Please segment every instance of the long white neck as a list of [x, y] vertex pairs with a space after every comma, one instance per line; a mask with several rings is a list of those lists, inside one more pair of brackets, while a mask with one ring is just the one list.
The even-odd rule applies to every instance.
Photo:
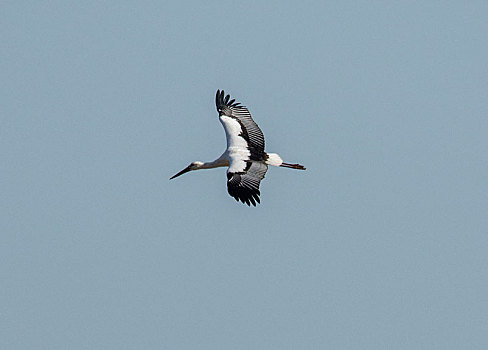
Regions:
[[210, 162], [206, 162], [202, 164], [199, 168], [200, 169], [207, 169], [220, 167], [224, 167], [229, 165], [229, 162], [225, 160], [217, 160]]
[[211, 162], [207, 162], [201, 163], [201, 165], [197, 168], [200, 169], [207, 169], [220, 167], [224, 167], [229, 166], [229, 161], [227, 157], [225, 151], [219, 158]]

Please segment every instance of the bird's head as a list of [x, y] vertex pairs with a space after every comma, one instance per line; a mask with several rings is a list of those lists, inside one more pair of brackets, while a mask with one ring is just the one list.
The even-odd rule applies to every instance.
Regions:
[[170, 180], [175, 178], [188, 172], [194, 170], [196, 170], [202, 167], [204, 163], [200, 161], [195, 161], [191, 163], [185, 168], [170, 178]]

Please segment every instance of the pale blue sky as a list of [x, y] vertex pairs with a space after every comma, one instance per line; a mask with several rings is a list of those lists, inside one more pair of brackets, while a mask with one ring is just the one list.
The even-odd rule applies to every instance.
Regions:
[[[488, 5], [487, 1], [274, 1], [264, 2], [130, 1], [38, 2], [3, 1], [0, 6], [0, 119], [0, 209], [0, 349], [487, 349], [488, 345]], [[215, 90], [224, 89], [248, 107], [266, 136], [267, 151], [280, 153], [286, 161], [305, 164], [307, 172], [272, 168], [262, 183], [262, 204], [253, 209], [238, 203], [227, 195], [225, 169], [195, 172], [169, 182], [168, 178], [194, 160], [214, 160], [225, 148], [225, 137], [214, 107]]]

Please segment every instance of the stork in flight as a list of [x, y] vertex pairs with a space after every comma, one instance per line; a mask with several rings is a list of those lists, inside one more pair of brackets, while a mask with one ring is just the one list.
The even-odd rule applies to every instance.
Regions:
[[260, 181], [264, 178], [269, 165], [305, 170], [304, 165], [285, 163], [277, 153], [265, 153], [264, 148], [265, 143], [263, 133], [254, 121], [246, 107], [230, 99], [230, 95], [225, 96], [224, 91], [217, 90], [216, 97], [216, 105], [220, 120], [225, 130], [227, 141], [227, 148], [219, 158], [211, 162], [194, 161], [187, 167], [170, 178], [170, 180], [190, 171], [228, 166], [227, 175], [227, 185], [228, 193], [238, 201], [256, 206], [256, 202], [260, 204]]

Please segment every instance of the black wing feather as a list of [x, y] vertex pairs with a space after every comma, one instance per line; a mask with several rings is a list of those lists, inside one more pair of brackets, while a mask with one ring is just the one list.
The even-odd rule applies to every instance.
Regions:
[[244, 138], [248, 144], [248, 148], [250, 152], [250, 160], [265, 161], [266, 159], [266, 154], [264, 150], [265, 146], [264, 136], [261, 130], [253, 120], [249, 111], [246, 107], [235, 102], [235, 99], [230, 100], [230, 95], [225, 95], [224, 89], [223, 91], [217, 90], [216, 97], [216, 105], [219, 115], [225, 115], [234, 119], [239, 122], [242, 130], [240, 136]]
[[249, 161], [245, 171], [241, 172], [228, 172], [227, 175], [228, 182], [227, 183], [228, 193], [237, 200], [250, 206], [251, 204], [256, 207], [256, 202], [260, 204], [260, 189], [259, 191], [260, 182], [264, 177], [267, 170], [267, 166], [264, 162], [256, 161]]
[[235, 99], [233, 99], [229, 101], [230, 97], [230, 95], [225, 96], [225, 94], [224, 90], [220, 91], [221, 90], [217, 90], [216, 97], [216, 106], [219, 111], [225, 107], [244, 107], [239, 105], [241, 104], [239, 103], [235, 103]]

